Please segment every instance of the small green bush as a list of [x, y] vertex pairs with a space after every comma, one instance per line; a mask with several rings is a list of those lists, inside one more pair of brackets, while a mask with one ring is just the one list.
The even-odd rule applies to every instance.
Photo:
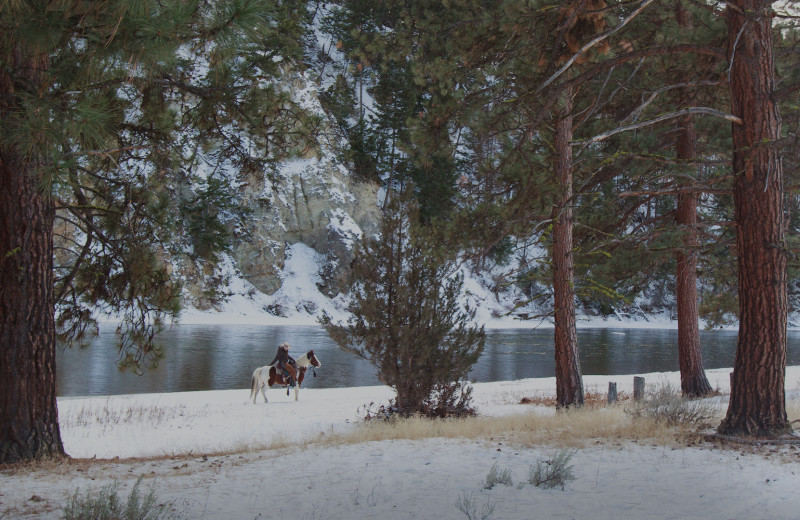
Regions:
[[174, 518], [168, 510], [168, 505], [158, 503], [153, 489], [143, 497], [140, 492], [141, 478], [139, 478], [124, 504], [118, 494], [119, 488], [119, 481], [115, 481], [111, 484], [102, 487], [99, 492], [95, 495], [88, 491], [85, 495], [81, 495], [79, 488], [68, 500], [64, 510], [64, 520], [169, 520]]

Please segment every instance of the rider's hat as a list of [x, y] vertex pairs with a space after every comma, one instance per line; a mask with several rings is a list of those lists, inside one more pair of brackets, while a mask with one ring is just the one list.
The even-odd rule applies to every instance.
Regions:
[[280, 345], [280, 347], [286, 349], [284, 350], [289, 350], [290, 346], [288, 343], [284, 343]]

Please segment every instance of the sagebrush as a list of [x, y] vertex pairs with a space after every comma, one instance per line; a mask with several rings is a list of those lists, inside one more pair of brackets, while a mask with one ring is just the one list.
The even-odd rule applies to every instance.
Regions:
[[570, 462], [576, 451], [568, 449], [562, 449], [557, 452], [548, 460], [538, 460], [534, 466], [530, 466], [528, 482], [532, 485], [546, 489], [559, 487], [563, 490], [569, 481], [577, 480], [573, 472], [573, 467]]
[[89, 491], [82, 495], [79, 489], [68, 499], [64, 511], [64, 520], [171, 520], [178, 517], [172, 515], [168, 504], [159, 504], [153, 488], [145, 495], [141, 495], [140, 488], [142, 479], [140, 477], [133, 487], [127, 499], [123, 501], [119, 495], [119, 480], [104, 486], [95, 494]]
[[476, 499], [473, 494], [464, 492], [456, 499], [455, 507], [460, 511], [466, 515], [469, 520], [489, 520], [494, 512], [495, 506], [491, 501], [491, 497], [487, 497], [486, 503], [481, 508], [480, 513], [478, 510], [478, 504]]
[[683, 397], [678, 389], [669, 382], [663, 381], [656, 386], [654, 391], [641, 400], [635, 401], [624, 411], [633, 418], [647, 417], [659, 424], [670, 426], [687, 426], [699, 428], [709, 427], [715, 422], [718, 412], [715, 406], [709, 401], [700, 399], [692, 399]]
[[511, 476], [511, 471], [507, 468], [501, 470], [496, 462], [491, 468], [484, 483], [484, 488], [488, 490], [493, 488], [495, 485], [500, 484], [507, 486], [511, 486], [513, 484]]

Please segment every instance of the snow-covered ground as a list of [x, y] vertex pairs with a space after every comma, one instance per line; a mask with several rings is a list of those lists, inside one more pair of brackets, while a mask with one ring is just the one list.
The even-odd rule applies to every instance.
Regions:
[[[569, 519], [720, 518], [796, 519], [800, 510], [800, 457], [793, 447], [753, 452], [748, 448], [720, 449], [710, 442], [687, 447], [609, 440], [589, 440], [572, 458], [576, 480], [561, 488], [546, 490], [525, 484], [530, 467], [553, 456], [557, 447], [545, 445], [523, 446], [499, 438], [392, 440], [337, 445], [325, 442], [324, 438], [356, 428], [365, 404], [385, 402], [393, 393], [385, 386], [354, 388], [301, 390], [299, 402], [277, 389], [268, 390], [269, 403], [251, 404], [248, 389], [221, 391], [59, 399], [59, 414], [66, 451], [77, 460], [69, 464], [0, 471], [0, 518], [58, 518], [68, 495], [94, 491], [119, 478], [121, 495], [125, 497], [140, 476], [145, 490], [153, 488], [161, 502], [169, 502], [179, 517], [214, 519], [468, 518], [455, 504], [472, 500], [479, 518], [484, 505], [493, 506], [492, 519], [565, 518]], [[554, 378], [474, 384], [474, 402], [480, 415], [494, 417], [522, 414], [552, 414], [552, 409], [519, 404], [523, 396], [554, 394]], [[632, 377], [586, 376], [586, 389], [602, 392], [616, 379], [620, 391], [631, 392]], [[514, 486], [483, 487], [492, 465], [510, 472]], [[728, 370], [711, 370], [708, 374], [712, 386], [728, 391]], [[786, 389], [795, 395], [800, 387], [800, 367], [788, 367]], [[663, 381], [678, 383], [678, 373], [644, 374], [648, 384]]]
[[[119, 479], [121, 496], [126, 496], [138, 478], [181, 518], [224, 519], [326, 519], [377, 518], [460, 519], [468, 517], [455, 503], [474, 505], [472, 518], [499, 519], [562, 518], [568, 519], [723, 518], [798, 519], [800, 508], [800, 455], [794, 446], [772, 449], [724, 448], [710, 442], [689, 446], [590, 438], [572, 457], [576, 480], [561, 489], [545, 490], [526, 484], [530, 467], [553, 456], [557, 445], [523, 445], [493, 437], [374, 441], [352, 444], [327, 443], [325, 439], [357, 429], [366, 405], [386, 403], [393, 393], [387, 386], [301, 390], [299, 402], [277, 389], [267, 391], [270, 403], [251, 404], [248, 388], [236, 390], [58, 399], [61, 433], [72, 463], [0, 470], [0, 518], [59, 518], [68, 495], [96, 490]], [[306, 245], [294, 244], [283, 272], [283, 287], [273, 295], [263, 295], [233, 271], [229, 299], [214, 311], [184, 310], [179, 323], [314, 325], [321, 310], [344, 320], [346, 301], [322, 295], [314, 282], [320, 257]], [[519, 404], [523, 396], [554, 396], [554, 378], [474, 384], [474, 403], [480, 416], [497, 417], [519, 414], [553, 414], [550, 408]], [[477, 279], [466, 279], [469, 303], [478, 306], [478, 321], [491, 328], [548, 326], [552, 324], [497, 317], [509, 302], [499, 300]], [[633, 319], [579, 317], [578, 327], [675, 328], [677, 323], [665, 315]], [[584, 376], [586, 390], [603, 393], [611, 380], [617, 382], [619, 391], [632, 392], [632, 376]], [[495, 463], [500, 470], [508, 470], [514, 485], [483, 486], [488, 473]], [[730, 369], [707, 370], [711, 385], [726, 394]], [[795, 400], [800, 392], [800, 367], [788, 367], [786, 387]], [[648, 383], [664, 381], [679, 385], [678, 373], [644, 374]], [[289, 312], [281, 318], [263, 310], [277, 303]], [[725, 397], [716, 398], [724, 409]]]

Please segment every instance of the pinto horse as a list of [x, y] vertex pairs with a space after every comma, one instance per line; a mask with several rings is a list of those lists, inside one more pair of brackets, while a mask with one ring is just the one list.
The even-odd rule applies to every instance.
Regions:
[[[287, 396], [289, 391], [287, 382], [284, 378], [284, 374], [272, 365], [267, 365], [255, 369], [252, 376], [251, 383], [251, 395], [250, 395], [255, 405], [259, 389], [263, 396], [266, 404], [268, 401], [265, 391], [267, 386], [271, 387], [276, 384], [287, 387]], [[299, 389], [305, 376], [306, 371], [310, 367], [316, 368], [321, 367], [321, 363], [315, 355], [313, 350], [311, 350], [296, 360], [297, 372], [297, 380], [294, 386], [295, 390], [295, 401], [298, 401]], [[316, 374], [314, 370], [314, 378]]]

